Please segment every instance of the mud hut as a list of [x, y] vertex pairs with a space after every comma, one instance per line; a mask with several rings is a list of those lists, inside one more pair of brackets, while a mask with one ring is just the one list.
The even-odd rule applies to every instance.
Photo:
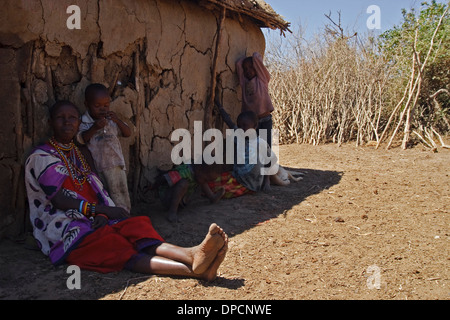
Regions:
[[154, 176], [156, 167], [163, 168], [170, 164], [171, 132], [178, 128], [186, 128], [192, 131], [194, 121], [203, 120], [209, 126], [223, 125], [215, 120], [211, 101], [216, 98], [233, 111], [235, 117], [239, 111], [240, 99], [238, 83], [234, 74], [235, 62], [239, 57], [256, 51], [264, 52], [265, 40], [260, 28], [279, 29], [283, 34], [290, 26], [265, 3], [259, 0], [103, 0], [99, 1], [81, 0], [7, 0], [2, 3], [0, 30], [0, 110], [2, 122], [0, 129], [1, 148], [0, 157], [0, 237], [21, 235], [26, 228], [28, 208], [23, 177], [23, 164], [32, 147], [48, 136], [48, 109], [56, 100], [67, 99], [76, 103], [84, 112], [83, 91], [89, 83], [100, 82], [107, 86], [113, 99], [111, 109], [121, 115], [133, 129], [134, 135], [122, 141], [128, 169], [129, 186], [134, 199], [139, 199], [139, 192]]

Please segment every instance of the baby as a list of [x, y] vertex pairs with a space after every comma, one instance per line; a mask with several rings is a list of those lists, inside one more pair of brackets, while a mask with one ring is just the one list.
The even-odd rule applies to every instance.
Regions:
[[127, 124], [118, 118], [116, 114], [109, 109], [111, 100], [107, 88], [101, 84], [95, 83], [88, 86], [85, 91], [85, 105], [87, 110], [82, 117], [82, 121], [77, 138], [79, 144], [86, 145], [91, 153], [94, 160], [95, 166], [100, 176], [116, 206], [122, 207], [130, 212], [131, 208], [131, 204], [128, 190], [127, 177], [125, 170], [125, 162], [120, 142], [118, 138], [119, 134], [128, 138], [131, 134], [131, 130]]

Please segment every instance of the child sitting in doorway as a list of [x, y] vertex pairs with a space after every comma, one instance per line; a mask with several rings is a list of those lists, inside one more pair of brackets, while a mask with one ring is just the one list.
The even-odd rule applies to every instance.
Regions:
[[120, 142], [118, 138], [119, 134], [128, 138], [131, 134], [131, 130], [127, 124], [118, 118], [117, 114], [109, 109], [111, 99], [107, 89], [103, 84], [95, 83], [88, 86], [85, 91], [85, 105], [87, 110], [83, 116], [77, 137], [77, 141], [82, 145], [86, 145], [91, 153], [98, 173], [116, 206], [122, 207], [130, 213], [131, 207], [131, 203], [128, 190], [125, 162]]
[[[261, 173], [264, 165], [260, 161], [260, 156], [266, 157], [264, 163], [272, 164], [277, 162], [277, 158], [270, 148], [266, 141], [257, 136], [256, 133], [252, 136], [250, 130], [256, 130], [258, 126], [258, 116], [252, 111], [245, 111], [240, 114], [237, 119], [237, 125], [233, 123], [229, 115], [217, 101], [216, 104], [222, 117], [228, 126], [233, 129], [242, 129], [244, 133], [249, 134], [245, 142], [245, 159], [244, 163], [239, 163], [235, 158], [232, 172], [232, 175], [236, 180], [240, 184], [247, 189], [254, 192], [261, 191], [266, 191], [270, 186], [269, 176]], [[237, 196], [245, 193], [239, 188], [237, 188], [238, 191]], [[218, 186], [219, 184], [210, 183], [210, 187]], [[252, 163], [249, 159], [257, 159], [256, 163]], [[260, 150], [263, 150], [263, 154], [259, 154]], [[235, 156], [236, 158], [236, 147], [235, 149]]]
[[214, 193], [207, 184], [217, 178], [221, 172], [221, 165], [214, 164], [210, 165], [202, 164], [182, 164], [174, 167], [172, 170], [162, 173], [157, 177], [152, 189], [157, 190], [160, 200], [167, 209], [167, 219], [171, 222], [177, 221], [179, 208], [184, 208], [188, 203], [195, 191], [200, 187], [205, 196], [209, 199], [211, 203], [216, 203], [221, 199], [225, 192], [225, 188], [217, 188]]

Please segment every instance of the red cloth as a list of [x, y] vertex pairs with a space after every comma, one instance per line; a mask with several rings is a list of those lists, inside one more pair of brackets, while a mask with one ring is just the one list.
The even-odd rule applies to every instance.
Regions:
[[164, 241], [153, 227], [149, 218], [145, 216], [139, 216], [126, 219], [114, 225], [109, 225], [102, 227], [85, 237], [79, 245], [69, 255], [66, 259], [67, 264], [76, 265], [82, 269], [105, 273], [123, 270], [125, 265], [131, 258], [139, 253], [140, 242], [144, 244], [146, 239], [148, 243], [156, 244]]
[[74, 181], [71, 176], [68, 176], [65, 180], [62, 186], [64, 188], [68, 190], [74, 190], [86, 200], [86, 201], [98, 203], [98, 199], [96, 194], [90, 183], [87, 181], [82, 185], [81, 189], [80, 186], [76, 185]]

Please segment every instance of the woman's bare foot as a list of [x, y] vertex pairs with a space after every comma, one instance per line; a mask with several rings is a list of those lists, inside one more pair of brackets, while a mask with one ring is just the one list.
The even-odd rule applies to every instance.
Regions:
[[193, 272], [197, 274], [204, 274], [211, 264], [215, 259], [220, 249], [224, 246], [227, 236], [221, 228], [217, 224], [213, 223], [210, 227], [208, 233], [202, 243], [194, 249], [193, 258], [192, 268]]
[[203, 279], [207, 281], [211, 281], [215, 280], [217, 276], [217, 272], [220, 266], [224, 260], [227, 252], [228, 250], [228, 238], [226, 237], [225, 243], [221, 249], [218, 252], [216, 257], [211, 264], [204, 274], [202, 276]]

